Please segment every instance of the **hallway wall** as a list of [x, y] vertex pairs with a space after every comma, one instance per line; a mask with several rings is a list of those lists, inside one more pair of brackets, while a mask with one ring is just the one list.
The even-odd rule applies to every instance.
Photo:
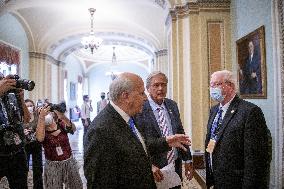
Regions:
[[[73, 108], [77, 105], [78, 105], [80, 108], [81, 104], [77, 104], [77, 102], [80, 97], [82, 100], [82, 96], [78, 96], [78, 78], [80, 75], [83, 79], [84, 73], [84, 71], [82, 65], [78, 59], [71, 55], [69, 55], [65, 60], [64, 70], [68, 71], [67, 72], [67, 88], [65, 89], [63, 89], [67, 91], [68, 98], [64, 100], [67, 100], [67, 108]], [[76, 87], [76, 99], [70, 99], [70, 82], [75, 83]]]
[[232, 37], [232, 46], [233, 52], [232, 56], [233, 66], [233, 70], [237, 75], [236, 45], [236, 41], [251, 32], [263, 25], [264, 25], [265, 29], [266, 60], [267, 80], [267, 99], [246, 99], [246, 100], [254, 103], [261, 107], [264, 113], [265, 118], [268, 126], [271, 132], [273, 140], [273, 159], [271, 165], [271, 173], [270, 188], [280, 188], [278, 179], [281, 179], [280, 170], [282, 165], [278, 164], [277, 160], [281, 154], [278, 153], [279, 143], [277, 135], [277, 131], [279, 126], [277, 122], [278, 119], [277, 114], [277, 104], [279, 101], [279, 97], [276, 93], [276, 89], [280, 86], [277, 86], [275, 79], [279, 73], [276, 69], [276, 64], [273, 60], [273, 42], [272, 19], [271, 17], [273, 9], [272, 8], [272, 1], [270, 0], [253, 1], [241, 0], [232, 1], [231, 7], [232, 23], [233, 28]]
[[[109, 86], [111, 82], [112, 81], [110, 76], [105, 74], [107, 73], [105, 72], [109, 72], [110, 64], [104, 63], [106, 64], [99, 64], [90, 69], [87, 74], [89, 86], [89, 95], [93, 102], [94, 110], [94, 111], [91, 116], [96, 116], [97, 108], [97, 101], [101, 100], [100, 96], [100, 93], [103, 92], [107, 93], [109, 90]], [[145, 68], [139, 65], [139, 63], [132, 62], [129, 62], [125, 63], [118, 63], [118, 67], [115, 70], [118, 72], [131, 72], [137, 74], [143, 79], [144, 83], [149, 73]]]
[[[25, 79], [29, 79], [29, 53], [28, 55], [29, 50], [28, 43], [28, 39], [25, 33], [24, 29], [20, 23], [13, 15], [9, 14], [5, 14], [0, 17], [0, 40], [1, 40], [21, 50], [21, 60], [19, 72], [20, 72], [20, 77]], [[25, 92], [25, 96], [27, 97], [29, 96], [29, 92]]]
[[[209, 92], [209, 80], [211, 73], [217, 69], [226, 69], [230, 70], [232, 66], [231, 55], [231, 31], [230, 8], [228, 3], [219, 2], [210, 7], [208, 4], [188, 3], [177, 7], [170, 12], [171, 16], [171, 22], [169, 22], [168, 31], [169, 65], [165, 71], [169, 76], [169, 85], [170, 95], [178, 104], [181, 114], [181, 118], [184, 126], [185, 132], [191, 136], [192, 140], [192, 149], [204, 151], [204, 144], [210, 105]], [[215, 30], [211, 29], [212, 25], [216, 26]]]

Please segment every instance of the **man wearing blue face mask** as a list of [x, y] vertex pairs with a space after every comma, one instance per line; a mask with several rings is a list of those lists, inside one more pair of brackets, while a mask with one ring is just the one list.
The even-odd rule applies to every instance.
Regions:
[[206, 139], [205, 144], [206, 151], [205, 155], [206, 167], [206, 183], [208, 188], [212, 186], [217, 189], [228, 188], [232, 189], [239, 188], [255, 188], [260, 189], [268, 188], [269, 178], [269, 169], [270, 165], [272, 148], [271, 143], [271, 134], [266, 124], [264, 116], [261, 109], [254, 104], [240, 99], [236, 93], [236, 82], [233, 78], [232, 72], [225, 70], [215, 72], [211, 75], [210, 86], [210, 94], [211, 98], [220, 103], [211, 108], [208, 122]]

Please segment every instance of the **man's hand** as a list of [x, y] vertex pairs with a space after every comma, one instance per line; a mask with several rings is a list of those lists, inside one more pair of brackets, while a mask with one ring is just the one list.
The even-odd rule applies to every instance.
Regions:
[[0, 80], [0, 96], [2, 96], [8, 91], [12, 89], [16, 89], [15, 84], [16, 86], [16, 80], [14, 79], [10, 79], [6, 77], [7, 78], [2, 78], [4, 79]]
[[185, 166], [185, 174], [186, 178], [190, 181], [193, 177], [193, 173], [194, 169], [193, 168], [193, 164], [191, 163], [186, 163], [184, 164]]
[[167, 142], [170, 147], [177, 147], [183, 149], [185, 151], [187, 151], [187, 149], [182, 145], [186, 145], [190, 146], [191, 144], [191, 140], [190, 142], [189, 136], [182, 134], [174, 134], [176, 135], [167, 136], [166, 139]]
[[156, 182], [161, 182], [164, 178], [162, 173], [160, 169], [154, 165], [152, 165], [152, 170], [154, 177], [154, 178]]
[[252, 72], [251, 75], [252, 80], [253, 79], [257, 77], [256, 74], [256, 72]]

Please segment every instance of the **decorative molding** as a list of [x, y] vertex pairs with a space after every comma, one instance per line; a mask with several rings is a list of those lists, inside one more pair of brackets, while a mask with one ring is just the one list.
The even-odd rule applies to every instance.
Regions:
[[172, 21], [176, 21], [177, 19], [181, 19], [185, 17], [189, 16], [189, 14], [198, 14], [201, 12], [230, 12], [230, 6], [231, 0], [198, 0], [195, 2], [187, 2], [186, 4], [182, 5], [175, 5], [173, 9], [170, 9], [168, 16], [165, 23], [167, 26], [171, 17]]
[[[144, 52], [150, 56], [154, 56], [154, 53], [149, 49], [145, 46], [141, 45], [141, 44], [130, 41], [118, 40], [104, 40], [103, 43], [105, 45], [113, 45], [128, 46], [139, 50]], [[69, 48], [66, 48], [60, 55], [59, 53], [58, 59], [60, 60], [64, 60], [67, 56], [76, 51], [84, 48], [82, 44], [80, 43], [78, 43]], [[91, 57], [89, 57], [80, 55], [81, 54], [78, 54], [76, 55], [87, 59]]]
[[162, 49], [155, 52], [156, 57], [164, 56], [168, 55], [168, 50], [166, 49]]
[[66, 64], [64, 62], [57, 60], [51, 56], [47, 54], [35, 52], [29, 52], [29, 56], [32, 58], [34, 58], [43, 59], [48, 61], [58, 66], [58, 65], [62, 64]]
[[161, 8], [165, 9], [166, 7], [166, 1], [164, 0], [155, 0], [155, 3], [158, 4]]
[[6, 3], [7, 4], [10, 0], [0, 0], [0, 8], [4, 7]]

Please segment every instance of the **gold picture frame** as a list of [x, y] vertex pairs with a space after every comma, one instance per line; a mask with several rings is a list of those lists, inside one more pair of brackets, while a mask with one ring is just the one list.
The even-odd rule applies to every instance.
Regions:
[[239, 93], [241, 98], [254, 99], [267, 99], [267, 84], [266, 61], [265, 38], [265, 29], [263, 25], [252, 32], [248, 34], [240, 39], [236, 41], [238, 70], [238, 77]]

